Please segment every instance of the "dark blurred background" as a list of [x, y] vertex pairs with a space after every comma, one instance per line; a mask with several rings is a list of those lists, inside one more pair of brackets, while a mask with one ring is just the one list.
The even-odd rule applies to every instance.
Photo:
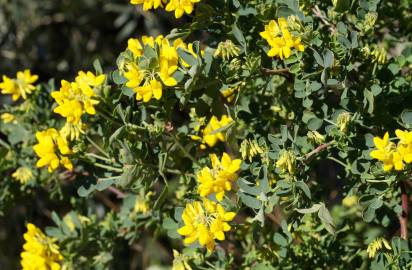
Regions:
[[[127, 39], [131, 37], [138, 37], [144, 34], [156, 36], [165, 33], [185, 20], [175, 20], [172, 13], [168, 13], [161, 9], [149, 12], [143, 12], [141, 8], [130, 4], [128, 0], [0, 0], [0, 76], [5, 75], [14, 78], [18, 70], [31, 69], [32, 73], [39, 75], [39, 82], [46, 82], [55, 77], [57, 87], [61, 79], [72, 80], [79, 70], [93, 70], [93, 60], [99, 59], [103, 67], [107, 72], [115, 68], [117, 55], [127, 47]], [[39, 189], [31, 195], [37, 200], [18, 203], [10, 208], [0, 219], [0, 270], [19, 269], [19, 254], [22, 248], [24, 231], [26, 222], [33, 222], [42, 227], [53, 224], [50, 217], [49, 209], [65, 209], [71, 205], [67, 202], [48, 201], [44, 190]], [[10, 97], [0, 94], [0, 109], [6, 103], [11, 103]], [[5, 175], [0, 175], [0, 181], [7, 179]]]
[[24, 0], [0, 0], [0, 74], [14, 76], [17, 70], [28, 68], [34, 73], [39, 75], [41, 81], [46, 81], [50, 78], [60, 79], [65, 78], [69, 79], [80, 69], [91, 69], [93, 60], [98, 58], [106, 69], [110, 69], [115, 63], [116, 57], [127, 45], [127, 38], [136, 37], [142, 34], [157, 35], [169, 30], [174, 22], [172, 15], [160, 9], [153, 12], [142, 12], [141, 8], [130, 4], [128, 0]]

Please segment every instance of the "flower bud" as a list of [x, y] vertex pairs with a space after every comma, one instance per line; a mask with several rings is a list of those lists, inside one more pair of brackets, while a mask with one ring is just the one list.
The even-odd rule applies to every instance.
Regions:
[[336, 123], [339, 129], [342, 133], [347, 133], [349, 125], [351, 121], [351, 117], [352, 117], [350, 113], [348, 112], [342, 112], [337, 118], [337, 123]]
[[214, 54], [214, 57], [217, 58], [219, 57], [223, 59], [224, 60], [228, 60], [233, 57], [238, 56], [240, 51], [239, 47], [237, 47], [231, 40], [227, 40], [219, 43], [217, 48]]
[[296, 158], [295, 154], [291, 151], [289, 151], [283, 150], [280, 154], [279, 158], [276, 163], [276, 168], [277, 168], [282, 172], [280, 173], [284, 173], [288, 172], [288, 173], [293, 175], [295, 171], [296, 162]]

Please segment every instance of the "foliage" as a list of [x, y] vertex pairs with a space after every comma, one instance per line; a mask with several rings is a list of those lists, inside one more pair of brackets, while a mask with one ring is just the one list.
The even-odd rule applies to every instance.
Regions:
[[[116, 63], [106, 65], [97, 60], [84, 71], [57, 84], [52, 79], [47, 83], [21, 79], [8, 73], [0, 87], [3, 94], [13, 94], [18, 101], [5, 105], [1, 112], [0, 171], [5, 177], [0, 184], [1, 214], [7, 216], [18, 206], [33, 212], [23, 216], [29, 230], [36, 230], [47, 242], [42, 249], [58, 254], [57, 269], [130, 269], [155, 267], [183, 269], [408, 269], [412, 267], [410, 247], [408, 210], [412, 153], [412, 109], [410, 104], [412, 84], [411, 1], [347, 0], [320, 1], [316, 0], [216, 0], [188, 1], [132, 0], [131, 4], [144, 14], [166, 11], [178, 18], [187, 17], [178, 27], [158, 35], [131, 37], [118, 55]], [[49, 226], [41, 228], [35, 221], [39, 211], [47, 214]]]

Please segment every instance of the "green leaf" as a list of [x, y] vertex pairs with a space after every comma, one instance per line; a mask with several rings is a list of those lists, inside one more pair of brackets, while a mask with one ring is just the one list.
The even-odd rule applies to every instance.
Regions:
[[247, 195], [243, 193], [240, 192], [238, 193], [240, 197], [242, 202], [247, 206], [254, 209], [260, 209], [262, 206], [262, 204], [259, 200], [254, 197]]
[[412, 110], [404, 110], [401, 114], [401, 119], [404, 124], [408, 125], [412, 125]]
[[93, 66], [97, 73], [98, 74], [103, 74], [103, 69], [99, 60], [100, 59], [95, 59], [93, 63]]
[[323, 122], [323, 120], [316, 117], [311, 119], [308, 122], [308, 127], [309, 129], [314, 131], [318, 129], [322, 126]]
[[168, 194], [168, 187], [169, 186], [165, 185], [161, 193], [155, 202], [154, 206], [153, 207], [154, 211], [155, 210], [159, 209], [166, 199]]
[[313, 54], [316, 61], [320, 66], [324, 67], [324, 62], [322, 58], [318, 52], [314, 50], [313, 49]]
[[197, 65], [198, 64], [198, 60], [192, 55], [188, 53], [184, 50], [182, 48], [178, 48], [178, 53], [179, 57], [183, 59], [183, 61], [187, 63], [188, 65], [192, 67]]
[[95, 189], [99, 191], [102, 191], [106, 189], [114, 183], [114, 180], [112, 179], [107, 179], [103, 180], [99, 180], [95, 186]]
[[296, 209], [297, 212], [304, 214], [308, 214], [318, 212], [319, 210], [322, 206], [321, 204], [315, 204], [311, 207], [306, 209]]
[[233, 24], [232, 27], [232, 33], [235, 38], [244, 49], [245, 49], [246, 45], [246, 40], [243, 33], [238, 27], [236, 24]]
[[323, 57], [324, 67], [327, 68], [331, 68], [333, 66], [334, 60], [334, 56], [333, 52], [328, 49], [327, 48], [324, 52]]
[[298, 181], [297, 183], [296, 181], [296, 186], [302, 190], [308, 199], [311, 199], [311, 193], [309, 188], [306, 183], [302, 181]]

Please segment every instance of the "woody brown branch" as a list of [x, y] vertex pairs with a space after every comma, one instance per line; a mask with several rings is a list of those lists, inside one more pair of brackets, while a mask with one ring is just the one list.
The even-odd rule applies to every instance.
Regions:
[[408, 236], [408, 221], [409, 213], [408, 200], [408, 196], [406, 190], [406, 186], [404, 181], [402, 181], [401, 183], [400, 181], [401, 197], [402, 214], [399, 216], [400, 228], [400, 234], [401, 238], [406, 240]]
[[263, 74], [268, 75], [286, 75], [290, 74], [290, 72], [289, 68], [285, 68], [275, 69], [262, 68], [261, 71]]
[[306, 153], [305, 159], [305, 163], [308, 163], [313, 157], [315, 155], [326, 149], [330, 146], [334, 144], [336, 142], [333, 140], [329, 142], [321, 145], [316, 148], [307, 154]]

